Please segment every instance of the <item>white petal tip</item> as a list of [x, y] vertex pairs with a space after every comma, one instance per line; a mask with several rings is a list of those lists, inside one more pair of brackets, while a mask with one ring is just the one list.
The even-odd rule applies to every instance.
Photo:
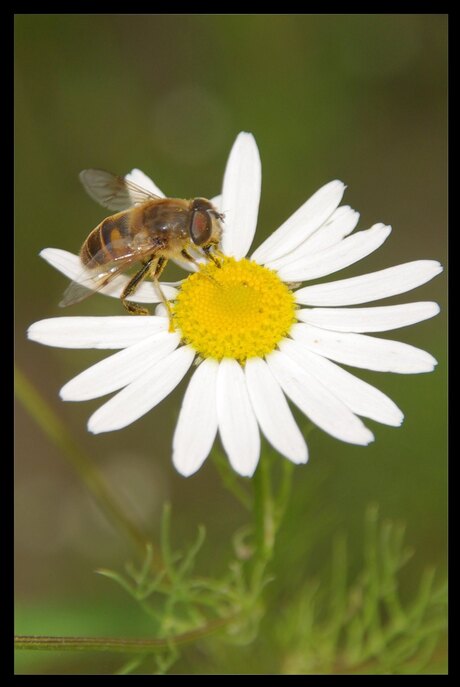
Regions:
[[434, 357], [427, 353], [426, 354], [426, 358], [424, 361], [420, 361], [419, 367], [413, 369], [413, 373], [427, 373], [431, 372], [435, 369], [438, 364], [438, 362]]
[[371, 229], [374, 229], [375, 232], [379, 232], [386, 237], [390, 236], [389, 235], [392, 231], [392, 226], [390, 225], [386, 225], [383, 223], [378, 223], [374, 225]]
[[204, 463], [206, 459], [201, 458], [199, 461], [193, 455], [191, 460], [189, 455], [184, 461], [183, 451], [177, 451], [173, 448], [172, 461], [173, 465], [176, 470], [182, 477], [187, 478], [198, 472]]
[[238, 469], [234, 466], [233, 466], [235, 471], [242, 477], [244, 477], [251, 478], [254, 474], [257, 466], [249, 470], [248, 470], [244, 468], [238, 468]]
[[95, 416], [98, 410], [94, 415], [90, 417], [87, 424], [87, 428], [90, 433], [94, 434], [98, 434], [106, 432], [113, 431], [121, 427], [108, 427], [96, 417]]
[[36, 337], [37, 336], [36, 331], [36, 324], [32, 324], [27, 330], [27, 338], [31, 340], [37, 340]]
[[89, 432], [96, 435], [99, 434], [110, 431], [113, 431], [112, 428], [102, 428], [95, 426], [90, 423], [88, 423], [87, 428]]
[[295, 464], [301, 465], [307, 463], [309, 459], [308, 453], [306, 450], [305, 452], [299, 455], [295, 455], [287, 456], [288, 459]]
[[432, 279], [444, 271], [444, 267], [439, 261], [435, 260], [420, 260], [414, 262], [422, 263], [426, 272], [428, 278], [422, 283], [427, 283], [425, 282]]
[[75, 260], [79, 260], [79, 257], [63, 249], [50, 247], [42, 249], [39, 253], [39, 256], [54, 267], [56, 260], [61, 262], [62, 258], [70, 256], [70, 258]]
[[194, 467], [193, 469], [189, 469], [183, 466], [178, 466], [175, 462], [173, 457], [173, 464], [176, 470], [182, 477], [187, 478], [198, 472], [199, 468], [200, 467]]
[[291, 451], [284, 451], [277, 449], [282, 456], [286, 458], [293, 463], [298, 465], [307, 463], [309, 459], [309, 454], [307, 445], [303, 442], [303, 446], [298, 445], [297, 447], [293, 447]]
[[384, 425], [397, 428], [401, 426], [404, 420], [404, 413], [396, 406], [395, 406], [390, 410], [384, 416], [377, 418], [372, 418]]
[[242, 139], [245, 138], [248, 140], [251, 140], [255, 141], [254, 135], [250, 132], [247, 132], [243, 131], [239, 133], [236, 140]]
[[73, 388], [74, 386], [72, 383], [73, 379], [70, 382], [62, 387], [59, 393], [61, 400], [66, 401], [82, 401], [89, 400], [95, 396], [90, 395], [84, 393], [84, 389], [79, 391], [78, 388]]
[[27, 333], [27, 337], [29, 340], [37, 342], [48, 346], [48, 339], [50, 335], [50, 330], [52, 328], [47, 325], [50, 320], [42, 320], [36, 322], [29, 326]]
[[[367, 446], [375, 441], [374, 435], [368, 428], [363, 425], [360, 433], [357, 432], [353, 438], [348, 439], [349, 443], [362, 446]], [[340, 437], [342, 441], [345, 438]], [[344, 440], [347, 441], [347, 439]]]
[[158, 188], [151, 178], [138, 168], [133, 168], [124, 178], [132, 182], [142, 188], [160, 197], [164, 196], [163, 192]]
[[336, 179], [329, 182], [322, 187], [317, 193], [320, 193], [324, 196], [336, 197], [337, 206], [339, 204], [344, 194], [347, 187], [341, 180]]
[[329, 195], [331, 194], [337, 198], [337, 203], [339, 204], [344, 194], [347, 187], [341, 180], [336, 179], [331, 181], [321, 188], [320, 191]]
[[362, 445], [364, 445], [366, 446], [375, 441], [375, 437], [374, 437], [373, 433], [368, 430], [368, 431], [364, 437], [363, 438]]

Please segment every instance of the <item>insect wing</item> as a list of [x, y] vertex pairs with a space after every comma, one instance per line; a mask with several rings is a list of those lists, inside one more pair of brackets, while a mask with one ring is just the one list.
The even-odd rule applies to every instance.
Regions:
[[[60, 302], [59, 303], [59, 307], [66, 307], [80, 302], [91, 296], [105, 286], [111, 279], [110, 273], [106, 273], [108, 274], [103, 278], [104, 275], [95, 275], [94, 278], [88, 275], [82, 275], [81, 279], [71, 282], [66, 289]], [[84, 285], [85, 280], [88, 285]]]
[[105, 287], [117, 276], [124, 272], [137, 258], [126, 258], [117, 264], [105, 265], [90, 269], [85, 267], [75, 280], [71, 282], [64, 292], [62, 299], [59, 303], [59, 307], [66, 307], [80, 302], [84, 300]]
[[114, 175], [106, 171], [97, 169], [87, 169], [80, 172], [79, 177], [86, 191], [92, 198], [103, 206], [111, 210], [117, 211], [121, 211], [143, 203], [149, 200], [158, 200], [160, 197], [130, 181], [120, 176]]
[[[101, 250], [94, 256], [93, 262], [97, 264], [93, 267], [83, 267], [80, 273], [75, 280], [71, 282], [65, 291], [62, 299], [59, 304], [60, 307], [66, 307], [82, 301], [99, 291], [109, 284], [118, 276], [135, 263], [152, 257], [159, 247], [158, 242], [153, 241], [148, 245], [127, 252], [126, 245], [123, 241], [111, 243], [112, 248], [115, 253], [119, 243], [123, 250], [123, 255], [109, 262], [104, 262], [105, 250]], [[120, 288], [126, 285], [121, 283]]]

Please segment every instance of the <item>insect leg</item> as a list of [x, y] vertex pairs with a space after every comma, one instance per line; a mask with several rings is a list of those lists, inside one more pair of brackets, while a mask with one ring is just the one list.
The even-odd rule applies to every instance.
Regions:
[[163, 257], [159, 257], [151, 278], [153, 282], [155, 288], [162, 302], [166, 308], [168, 312], [168, 316], [170, 321], [169, 330], [171, 332], [175, 331], [174, 330], [172, 315], [173, 315], [172, 310], [170, 303], [164, 294], [161, 288], [159, 281], [161, 274], [166, 266], [168, 259]]
[[[219, 268], [221, 267], [221, 263], [220, 263], [218, 258], [223, 258], [223, 254], [216, 248], [212, 243], [202, 247], [203, 251], [208, 259], [209, 259]], [[214, 247], [214, 251], [212, 254], [211, 251]]]
[[[133, 277], [122, 292], [121, 299], [124, 306], [130, 314], [141, 315], [150, 315], [150, 312], [145, 308], [139, 305], [126, 300], [136, 289], [140, 283], [148, 274], [155, 259], [153, 255]], [[159, 257], [158, 262], [162, 259]]]
[[182, 249], [184, 250], [181, 250], [181, 254], [184, 259], [192, 263], [198, 267], [199, 267], [199, 263], [193, 256], [188, 253], [186, 249]]

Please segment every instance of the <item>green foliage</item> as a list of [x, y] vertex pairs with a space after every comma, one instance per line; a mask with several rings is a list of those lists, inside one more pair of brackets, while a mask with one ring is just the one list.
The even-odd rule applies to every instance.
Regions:
[[412, 551], [404, 545], [404, 527], [390, 522], [379, 522], [377, 508], [371, 506], [366, 513], [362, 569], [350, 581], [346, 541], [342, 536], [334, 542], [329, 585], [309, 580], [283, 614], [283, 621], [277, 624], [277, 639], [284, 648], [283, 673], [322, 674], [418, 674], [425, 669], [445, 629], [447, 594], [446, 583], [435, 584], [435, 570], [427, 570], [422, 577], [418, 589], [409, 600], [403, 602], [400, 590], [400, 572], [412, 556]]
[[[163, 513], [160, 572], [155, 571], [153, 549], [149, 545], [143, 564], [139, 570], [131, 564], [126, 565], [126, 575], [107, 570], [97, 571], [119, 584], [151, 618], [153, 636], [169, 640], [164, 649], [153, 654], [156, 664], [155, 674], [165, 674], [180, 657], [185, 645], [198, 641], [210, 644], [208, 651], [217, 655], [228, 645], [248, 645], [260, 638], [260, 622], [271, 629], [268, 637], [273, 655], [278, 657], [278, 674], [417, 674], [425, 670], [444, 632], [447, 599], [445, 584], [435, 582], [434, 570], [426, 570], [413, 597], [404, 601], [400, 589], [400, 571], [412, 557], [412, 552], [404, 543], [404, 527], [390, 522], [379, 522], [377, 507], [370, 507], [366, 513], [362, 568], [350, 579], [345, 537], [337, 538], [333, 546], [330, 577], [327, 583], [309, 579], [284, 608], [280, 619], [278, 609], [267, 607], [264, 591], [267, 584], [273, 581], [268, 572], [268, 562], [260, 559], [253, 532], [247, 529], [235, 535], [237, 557], [231, 561], [221, 579], [211, 579], [195, 575], [196, 560], [205, 539], [204, 528], [199, 528], [195, 541], [184, 552], [174, 551], [170, 535], [170, 510], [168, 506]], [[131, 659], [118, 670], [117, 675], [142, 670], [146, 656]]]
[[[181, 646], [215, 633], [219, 628], [225, 628], [225, 641], [231, 644], [248, 644], [256, 639], [259, 621], [263, 614], [261, 599], [263, 588], [269, 580], [265, 575], [265, 564], [259, 561], [252, 544], [241, 544], [246, 532], [238, 532], [235, 536], [235, 547], [236, 557], [220, 580], [194, 575], [196, 559], [205, 539], [205, 527], [199, 527], [195, 541], [184, 551], [174, 550], [170, 531], [170, 506], [166, 505], [163, 512], [161, 532], [161, 547], [156, 561], [152, 544], [147, 545], [146, 556], [139, 570], [130, 562], [126, 564], [124, 575], [108, 569], [98, 569], [98, 573], [114, 581], [135, 600], [152, 621], [152, 633], [156, 638], [168, 640], [162, 651], [155, 650], [153, 656], [156, 662], [156, 674], [162, 674], [168, 671], [179, 657]], [[131, 660], [120, 669], [119, 675], [135, 671], [143, 662], [141, 658]]]
[[[150, 621], [144, 638], [49, 636], [20, 635], [15, 642], [18, 649], [34, 650], [111, 652], [125, 654], [125, 662], [110, 670], [116, 674], [142, 673], [165, 674], [173, 669], [181, 671], [191, 655], [194, 673], [214, 664], [218, 673], [230, 664], [229, 673], [255, 672], [285, 674], [412, 674], [434, 669], [433, 652], [441, 645], [446, 613], [446, 585], [435, 581], [434, 569], [426, 570], [415, 592], [404, 593], [401, 572], [413, 553], [404, 543], [404, 527], [379, 520], [376, 506], [367, 510], [362, 548], [362, 563], [350, 562], [345, 537], [334, 540], [330, 579], [322, 575], [321, 581], [303, 578], [298, 588], [281, 576], [289, 569], [278, 534], [289, 506], [294, 466], [288, 461], [280, 461], [271, 449], [264, 450], [252, 481], [241, 480], [218, 454], [213, 457], [225, 486], [248, 512], [248, 521], [233, 534], [227, 565], [215, 578], [197, 573], [199, 555], [205, 542], [205, 528], [199, 527], [194, 541], [182, 551], [176, 548], [171, 535], [171, 513], [169, 505], [163, 511], [159, 546], [144, 542], [142, 533], [133, 527], [88, 460], [75, 451], [71, 435], [56, 425], [52, 412], [19, 376], [20, 397], [35, 401], [26, 404], [44, 430], [57, 426], [60, 432], [49, 432], [54, 439], [65, 436], [62, 448], [71, 452], [72, 463], [106, 513], [110, 514], [120, 536], [128, 532], [130, 541], [144, 553], [140, 564], [126, 563], [124, 574], [103, 568], [97, 573], [117, 583]], [[316, 515], [310, 529], [319, 528]], [[277, 566], [277, 552], [285, 565]]]

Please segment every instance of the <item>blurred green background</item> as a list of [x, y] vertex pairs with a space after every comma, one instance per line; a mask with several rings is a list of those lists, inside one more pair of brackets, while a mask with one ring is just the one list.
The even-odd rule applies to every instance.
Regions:
[[[48, 245], [77, 252], [84, 238], [105, 215], [78, 184], [79, 170], [98, 166], [121, 174], [140, 166], [169, 196], [213, 196], [219, 192], [227, 155], [239, 130], [251, 131], [258, 141], [264, 170], [259, 226], [254, 247], [324, 183], [338, 177], [348, 185], [344, 201], [361, 212], [360, 229], [381, 220], [394, 226], [386, 245], [363, 262], [337, 274], [338, 279], [417, 259], [432, 258], [446, 264], [446, 148], [447, 19], [446, 15], [17, 15], [15, 19], [16, 357], [21, 368], [78, 439], [132, 515], [155, 537], [163, 501], [171, 500], [177, 543], [188, 540], [202, 522], [209, 532], [201, 560], [205, 570], [223, 570], [230, 555], [229, 537], [246, 516], [224, 489], [211, 462], [192, 478], [182, 479], [171, 465], [171, 438], [185, 382], [159, 408], [122, 432], [93, 436], [86, 432], [86, 420], [101, 401], [64, 405], [57, 396], [62, 384], [107, 353], [47, 348], [26, 340], [26, 327], [35, 320], [64, 315], [56, 306], [68, 282], [37, 255]], [[354, 566], [359, 562], [364, 512], [368, 503], [378, 503], [383, 516], [407, 523], [407, 540], [417, 550], [402, 579], [409, 595], [427, 564], [446, 569], [446, 283], [444, 275], [416, 291], [382, 303], [435, 300], [443, 307], [440, 317], [388, 335], [428, 350], [440, 361], [435, 373], [424, 375], [385, 375], [358, 370], [358, 375], [388, 393], [407, 415], [400, 430], [365, 421], [375, 433], [376, 443], [364, 448], [342, 444], [316, 429], [310, 437], [310, 464], [297, 468], [290, 508], [278, 543], [277, 584], [285, 594], [329, 565], [331, 536], [340, 531], [348, 533]], [[105, 520], [65, 461], [18, 404], [16, 418], [16, 593], [18, 634], [150, 635], [148, 622], [118, 588], [93, 573], [97, 567], [121, 567], [132, 552]], [[281, 660], [261, 644], [256, 649], [228, 651], [228, 664], [214, 665], [205, 654], [189, 654], [175, 667], [175, 672], [279, 672]], [[17, 672], [70, 673], [106, 672], [117, 668], [120, 657], [20, 653]], [[123, 314], [118, 301], [97, 295], [65, 314]], [[171, 279], [181, 274], [168, 267]]]

